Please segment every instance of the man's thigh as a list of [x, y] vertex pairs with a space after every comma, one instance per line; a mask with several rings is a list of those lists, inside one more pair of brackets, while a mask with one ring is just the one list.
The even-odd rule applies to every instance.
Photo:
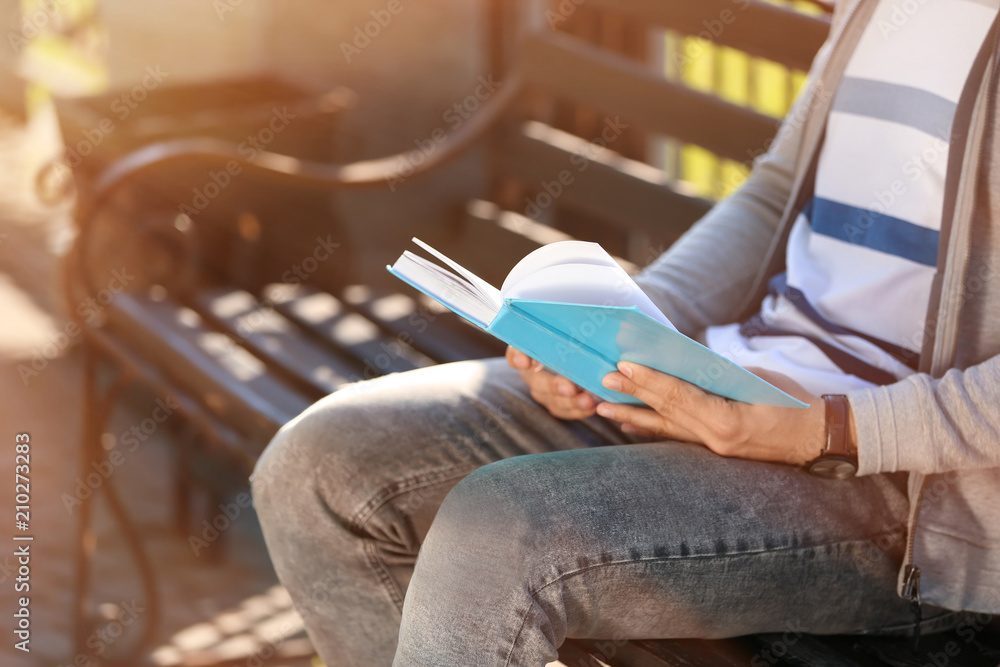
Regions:
[[500, 651], [543, 650], [566, 638], [716, 637], [789, 629], [817, 633], [869, 630], [908, 622], [908, 605], [895, 594], [896, 575], [902, 554], [907, 501], [898, 484], [883, 475], [840, 481], [821, 480], [790, 466], [723, 458], [692, 444], [652, 443], [543, 454], [500, 462], [481, 468], [458, 484], [444, 502], [423, 548], [407, 599], [401, 643], [420, 642], [424, 622], [462, 625], [472, 612], [460, 596], [475, 588], [475, 608], [508, 610], [489, 630]]
[[406, 532], [419, 542], [445, 495], [462, 477], [485, 464], [520, 455], [620, 443], [627, 440], [615, 426], [599, 418], [570, 422], [556, 419], [531, 399], [521, 378], [500, 359], [440, 365], [353, 384], [317, 402], [283, 428], [263, 454], [254, 475], [254, 489], [261, 495], [295, 498], [298, 489], [320, 494], [328, 507], [352, 528], [363, 531], [369, 521], [406, 521]]

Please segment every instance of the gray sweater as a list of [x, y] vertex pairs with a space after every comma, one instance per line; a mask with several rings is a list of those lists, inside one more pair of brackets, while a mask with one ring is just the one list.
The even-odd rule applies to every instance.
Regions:
[[[921, 571], [920, 594], [922, 601], [953, 609], [1000, 613], [1000, 282], [1000, 147], [995, 142], [1000, 133], [996, 96], [996, 72], [991, 61], [977, 85], [970, 132], [952, 140], [953, 152], [965, 141], [964, 163], [948, 168], [959, 179], [955, 206], [942, 220], [941, 253], [923, 335], [920, 372], [892, 385], [851, 392], [849, 399], [857, 429], [860, 475], [909, 471], [910, 514], [907, 553], [900, 574], [900, 595], [904, 594], [904, 575], [913, 565]], [[738, 191], [718, 205], [638, 277], [639, 283], [681, 330], [693, 334], [713, 325], [740, 321], [759, 308], [769, 277], [781, 269], [795, 202], [822, 133], [825, 118], [848, 59], [875, 7], [875, 0], [845, 0], [837, 5], [830, 38], [816, 57], [806, 89], [786, 117], [768, 151], [757, 160], [752, 175]]]

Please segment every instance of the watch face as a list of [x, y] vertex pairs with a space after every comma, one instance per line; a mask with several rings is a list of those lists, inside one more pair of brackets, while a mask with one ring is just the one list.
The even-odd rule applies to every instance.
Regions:
[[811, 473], [817, 476], [828, 479], [844, 479], [852, 477], [856, 474], [857, 470], [856, 466], [849, 460], [842, 458], [831, 456], [817, 459], [811, 463], [809, 469]]

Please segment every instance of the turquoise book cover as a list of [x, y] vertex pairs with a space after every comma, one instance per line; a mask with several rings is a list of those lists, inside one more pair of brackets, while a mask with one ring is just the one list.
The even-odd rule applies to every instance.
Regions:
[[[386, 267], [391, 273], [500, 340], [520, 350], [597, 397], [610, 402], [642, 404], [637, 398], [604, 388], [601, 380], [623, 360], [651, 367], [731, 400], [784, 407], [809, 407], [802, 402], [698, 342], [677, 331], [606, 252], [595, 244], [568, 241], [552, 244], [530, 254], [515, 267], [500, 291], [416, 238], [417, 243], [457, 272], [450, 271], [406, 251], [394, 265]], [[553, 294], [557, 299], [533, 298], [541, 294]]]

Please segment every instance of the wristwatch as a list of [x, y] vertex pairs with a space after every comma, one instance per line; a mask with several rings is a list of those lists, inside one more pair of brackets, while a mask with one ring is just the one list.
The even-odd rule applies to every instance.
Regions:
[[808, 463], [806, 468], [814, 475], [828, 479], [846, 479], [854, 476], [858, 469], [857, 453], [848, 448], [847, 425], [849, 407], [846, 396], [826, 394], [822, 396], [825, 403], [826, 425], [824, 447], [819, 456]]

